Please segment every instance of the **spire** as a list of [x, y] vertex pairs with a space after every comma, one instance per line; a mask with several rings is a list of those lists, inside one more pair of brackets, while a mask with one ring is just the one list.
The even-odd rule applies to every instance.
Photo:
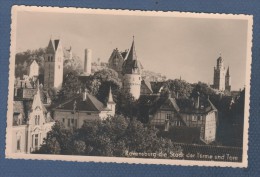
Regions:
[[230, 77], [229, 70], [229, 65], [226, 73], [226, 77]]
[[40, 91], [39, 86], [39, 81], [38, 83], [37, 90], [35, 95], [34, 96], [32, 106], [33, 111], [36, 107], [37, 107], [41, 105]]
[[114, 102], [112, 94], [111, 85], [110, 87], [108, 99], [108, 103], [114, 103]]
[[134, 40], [134, 36], [133, 35], [133, 40], [132, 45], [129, 52], [126, 60], [137, 60], [137, 58], [135, 48]]

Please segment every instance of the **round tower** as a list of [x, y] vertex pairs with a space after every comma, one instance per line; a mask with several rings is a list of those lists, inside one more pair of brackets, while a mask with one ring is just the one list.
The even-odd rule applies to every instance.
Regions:
[[132, 45], [130, 51], [129, 51], [126, 59], [123, 63], [122, 67], [122, 71], [123, 79], [122, 78], [123, 86], [123, 90], [126, 92], [130, 93], [135, 99], [139, 99], [141, 90], [141, 67], [140, 62], [138, 62], [135, 50], [134, 40], [133, 39]]

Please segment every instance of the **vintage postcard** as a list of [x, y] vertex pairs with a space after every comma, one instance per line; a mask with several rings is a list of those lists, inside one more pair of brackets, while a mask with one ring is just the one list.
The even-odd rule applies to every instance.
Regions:
[[237, 167], [247, 167], [248, 158], [247, 154], [248, 146], [249, 110], [253, 16], [248, 15], [217, 14], [147, 11], [109, 10], [75, 8], [12, 6], [12, 13], [9, 86], [6, 143], [6, 158], [19, 159], [57, 160], [85, 162], [106, 162], [127, 163]]

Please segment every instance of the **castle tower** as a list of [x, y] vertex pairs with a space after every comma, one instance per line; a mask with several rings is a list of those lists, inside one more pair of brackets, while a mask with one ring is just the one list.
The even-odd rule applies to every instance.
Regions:
[[91, 74], [91, 66], [92, 54], [92, 50], [90, 49], [85, 49], [85, 53], [84, 68], [84, 75], [88, 75], [87, 76]]
[[46, 52], [44, 60], [44, 89], [48, 89], [53, 88], [59, 89], [62, 85], [63, 79], [63, 62], [64, 58], [63, 49], [61, 43], [59, 39], [52, 41], [52, 39], [50, 39]]
[[123, 62], [122, 69], [122, 74], [123, 78], [122, 81], [123, 85], [123, 89], [125, 92], [129, 92], [135, 99], [138, 99], [140, 97], [141, 83], [141, 67], [140, 62], [138, 62], [135, 49], [134, 38], [132, 44], [130, 51], [129, 51], [125, 61]]
[[228, 67], [225, 77], [225, 90], [226, 90], [230, 92], [231, 90], [231, 77], [229, 71], [229, 67]]
[[108, 98], [107, 104], [107, 108], [111, 110], [111, 114], [109, 115], [114, 116], [115, 114], [115, 109], [116, 103], [114, 102], [112, 93], [111, 86], [110, 88]]
[[217, 59], [217, 65], [218, 66], [214, 67], [214, 73], [213, 88], [216, 89], [221, 90], [219, 91], [224, 91], [225, 89], [225, 77], [226, 73], [225, 71], [224, 62], [221, 56]]

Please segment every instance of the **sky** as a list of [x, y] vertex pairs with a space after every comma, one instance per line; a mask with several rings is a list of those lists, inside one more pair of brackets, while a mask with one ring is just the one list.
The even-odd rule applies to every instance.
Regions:
[[92, 49], [93, 62], [100, 58], [102, 61], [107, 62], [113, 50], [117, 47], [121, 52], [130, 48], [134, 35], [135, 37], [135, 46], [138, 60], [140, 60], [145, 70], [149, 70], [160, 73], [172, 79], [181, 78], [188, 82], [193, 83], [200, 81], [207, 83], [212, 84], [213, 80], [213, 72], [216, 61], [220, 54], [224, 60], [224, 65], [230, 68], [232, 90], [237, 90], [244, 87], [245, 83], [247, 44], [247, 21], [235, 19], [218, 19], [171, 17], [113, 15], [81, 14], [19, 11], [17, 15], [16, 44], [16, 52], [20, 52], [30, 50], [47, 47], [50, 38], [55, 39], [61, 39], [63, 47], [67, 48], [72, 47], [72, 51], [83, 60], [84, 56], [84, 49], [88, 48]]

